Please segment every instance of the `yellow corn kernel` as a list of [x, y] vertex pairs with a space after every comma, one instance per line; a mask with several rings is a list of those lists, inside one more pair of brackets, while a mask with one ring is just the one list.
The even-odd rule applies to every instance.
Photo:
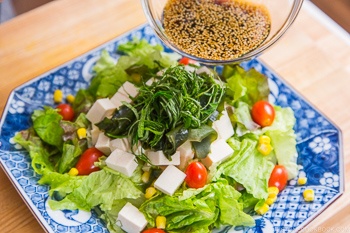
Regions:
[[298, 185], [305, 185], [307, 181], [307, 178], [305, 177], [299, 177], [298, 180]]
[[77, 135], [79, 139], [81, 139], [86, 138], [87, 134], [86, 128], [79, 128], [77, 131]]
[[268, 197], [265, 202], [266, 204], [271, 205], [277, 200], [277, 196], [273, 197]]
[[310, 189], [306, 189], [303, 193], [304, 200], [307, 201], [313, 201], [314, 199], [314, 195], [315, 197], [314, 192], [314, 190]]
[[79, 173], [78, 169], [77, 169], [73, 167], [73, 169], [72, 167], [68, 173], [70, 176], [77, 176]]
[[73, 95], [69, 94], [70, 95], [67, 95], [66, 99], [68, 103], [72, 103], [71, 104], [74, 102], [75, 98]]
[[264, 203], [257, 211], [256, 209], [257, 214], [262, 215], [266, 213], [269, 209], [269, 208], [268, 204]]
[[62, 102], [63, 98], [63, 94], [61, 90], [58, 89], [54, 91], [54, 96], [53, 94], [54, 101], [55, 103], [59, 103]]
[[273, 148], [272, 148], [271, 144], [262, 143], [258, 145], [258, 150], [261, 154], [265, 156], [270, 154]]
[[145, 192], [145, 198], [148, 199], [149, 199], [155, 195], [157, 191], [154, 187], [148, 187]]
[[149, 182], [150, 174], [150, 172], [149, 171], [145, 171], [142, 175], [142, 177], [141, 178], [144, 183], [145, 183]]
[[268, 188], [268, 197], [270, 198], [277, 197], [278, 193], [279, 193], [279, 189], [277, 187], [273, 186], [269, 187]]
[[157, 216], [156, 219], [156, 227], [159, 229], [165, 229], [166, 225], [166, 217], [164, 216]]
[[261, 135], [259, 138], [259, 144], [270, 144], [271, 142], [271, 141], [270, 137], [265, 135]]

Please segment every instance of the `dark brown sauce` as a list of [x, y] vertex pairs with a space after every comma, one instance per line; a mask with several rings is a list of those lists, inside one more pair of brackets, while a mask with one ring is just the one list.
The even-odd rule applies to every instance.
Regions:
[[216, 60], [230, 60], [241, 56], [258, 47], [267, 37], [270, 31], [271, 25], [270, 15], [266, 7], [243, 0], [168, 0], [164, 10], [164, 25], [165, 33], [169, 38], [171, 42], [186, 53], [205, 59]]

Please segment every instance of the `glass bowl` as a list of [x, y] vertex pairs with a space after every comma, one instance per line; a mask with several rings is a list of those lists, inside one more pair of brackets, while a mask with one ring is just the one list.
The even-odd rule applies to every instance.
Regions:
[[[184, 56], [202, 63], [215, 65], [241, 62], [247, 60], [254, 58], [270, 47], [283, 35], [292, 24], [297, 16], [304, 0], [141, 0], [143, 9], [149, 23], [159, 38], [171, 49]], [[237, 7], [244, 7], [239, 10], [234, 12], [249, 12], [249, 9], [263, 9], [263, 12], [267, 12], [268, 24], [264, 24], [269, 31], [264, 33], [264, 37], [254, 34], [258, 25], [262, 25], [264, 20], [257, 18], [255, 13], [254, 18], [246, 14], [241, 18], [246, 21], [239, 21], [239, 16], [235, 15], [231, 19], [232, 12], [227, 13], [231, 16], [226, 17], [226, 10], [238, 9]], [[249, 36], [243, 33], [239, 36], [235, 36], [231, 29], [242, 32], [243, 27], [248, 28]], [[211, 26], [204, 30], [197, 30], [202, 22], [210, 22]], [[211, 42], [206, 41], [222, 41], [220, 45], [213, 45], [217, 49], [212, 50]], [[235, 44], [242, 45], [249, 45], [243, 50], [238, 49]], [[221, 17], [212, 22], [212, 17]], [[235, 6], [230, 5], [230, 9], [227, 4], [232, 4], [235, 1]], [[182, 13], [186, 11], [186, 15], [177, 15]], [[184, 5], [186, 10], [181, 10]], [[209, 32], [209, 36], [203, 36]], [[237, 22], [231, 21], [234, 18]], [[220, 25], [217, 29], [215, 25]], [[254, 26], [249, 27], [250, 23]], [[185, 38], [181, 35], [186, 35]], [[241, 27], [237, 29], [234, 27]]]

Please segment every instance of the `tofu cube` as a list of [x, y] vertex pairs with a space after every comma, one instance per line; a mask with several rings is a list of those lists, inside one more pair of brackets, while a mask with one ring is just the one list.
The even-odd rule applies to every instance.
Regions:
[[104, 98], [102, 99], [98, 99], [92, 106], [86, 115], [87, 119], [93, 124], [95, 124], [103, 120], [104, 118], [109, 116], [112, 115], [112, 114], [116, 108], [116, 107], [108, 98]]
[[178, 188], [180, 187], [184, 180], [186, 176], [186, 174], [174, 166], [173, 165], [169, 165], [161, 174], [155, 182], [154, 187], [166, 194], [171, 195], [173, 195]]
[[219, 163], [219, 162], [223, 161], [229, 157], [234, 153], [234, 150], [228, 145], [224, 139], [219, 139], [217, 140], [216, 140], [211, 144], [210, 149], [211, 151], [205, 159], [202, 159], [202, 163], [206, 166], [209, 167], [213, 164]]
[[131, 103], [132, 101], [129, 97], [123, 94], [118, 91], [118, 92], [114, 94], [112, 98], [110, 99], [112, 103], [117, 107], [115, 108], [121, 108], [119, 107], [123, 105], [123, 103], [121, 102], [125, 101], [123, 102]]
[[194, 158], [194, 152], [192, 149], [192, 145], [190, 141], [187, 141], [184, 143], [179, 147], [177, 149], [180, 153], [180, 163], [178, 166], [178, 167], [180, 170], [184, 170], [188, 163], [188, 162]]
[[167, 159], [168, 158], [164, 155], [163, 151], [152, 151], [150, 150], [146, 152], [146, 156], [148, 157], [152, 164], [157, 166], [166, 165], [180, 165], [180, 153], [181, 152], [177, 151], [171, 156], [171, 160]]
[[139, 91], [138, 89], [135, 85], [130, 82], [126, 81], [118, 90], [118, 92], [128, 97], [130, 97], [134, 98], [138, 95]]
[[132, 233], [138, 233], [142, 231], [146, 226], [147, 225], [147, 221], [145, 217], [141, 211], [130, 203], [127, 203], [120, 211], [118, 214], [117, 221], [117, 225], [119, 225], [125, 232]]
[[102, 154], [109, 155], [111, 153], [110, 146], [110, 138], [106, 136], [103, 132], [100, 132], [96, 142], [95, 147], [102, 152], [104, 153]]
[[91, 141], [92, 145], [95, 145], [100, 134], [101, 133], [103, 132], [100, 130], [99, 129], [97, 126], [93, 125], [92, 126], [92, 130], [90, 132], [91, 137]]
[[127, 176], [127, 177], [131, 177], [133, 173], [136, 169], [138, 165], [138, 163], [134, 160], [136, 160], [135, 155], [132, 154], [119, 149], [115, 149], [108, 157], [105, 161], [107, 166], [110, 168], [115, 170]]
[[234, 132], [234, 130], [228, 114], [226, 110], [225, 110], [221, 112], [223, 113], [222, 114], [218, 120], [214, 121], [212, 126], [214, 129], [218, 134], [218, 139], [222, 139], [226, 141], [228, 139], [233, 136]]
[[151, 78], [145, 83], [147, 86], [151, 86], [155, 81], [156, 83], [156, 79], [152, 77], [153, 78]]
[[116, 149], [118, 149], [129, 152], [130, 150], [130, 146], [129, 142], [127, 138], [117, 138], [110, 141], [110, 150], [113, 151]]

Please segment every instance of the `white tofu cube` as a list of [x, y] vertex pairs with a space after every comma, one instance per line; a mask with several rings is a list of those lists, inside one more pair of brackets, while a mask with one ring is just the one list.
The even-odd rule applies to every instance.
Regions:
[[104, 98], [102, 99], [98, 99], [92, 106], [86, 115], [87, 119], [93, 124], [95, 124], [99, 122], [104, 119], [104, 118], [109, 116], [112, 115], [112, 114], [116, 108], [116, 107], [108, 98]]
[[125, 232], [132, 233], [138, 233], [142, 231], [146, 226], [147, 225], [147, 221], [145, 217], [141, 211], [130, 203], [127, 203], [120, 211], [118, 214], [117, 221], [117, 225], [121, 227]]
[[130, 82], [126, 81], [118, 90], [118, 92], [128, 97], [130, 97], [134, 98], [138, 95], [139, 91], [138, 89], [135, 85]]
[[150, 151], [146, 151], [146, 155], [149, 159], [152, 164], [157, 166], [166, 165], [180, 165], [180, 153], [181, 152], [177, 151], [171, 156], [171, 160], [167, 159], [168, 158], [164, 155], [163, 151], [154, 151], [148, 150]]
[[224, 139], [220, 139], [216, 140], [211, 144], [210, 149], [211, 151], [205, 159], [202, 159], [202, 163], [206, 166], [209, 167], [213, 164], [215, 164], [223, 161], [229, 157], [234, 153], [234, 151], [228, 144]]
[[116, 149], [118, 149], [129, 152], [130, 148], [130, 146], [129, 142], [127, 138], [115, 138], [117, 139], [110, 140], [110, 150], [113, 151]]
[[156, 82], [156, 79], [152, 77], [152, 78], [149, 79], [145, 84], [145, 85], [150, 86], [155, 82]]
[[174, 166], [173, 165], [169, 165], [161, 174], [155, 182], [154, 187], [166, 194], [171, 195], [173, 195], [178, 188], [180, 187], [184, 180], [186, 176], [186, 174]]
[[209, 75], [213, 75], [213, 71], [211, 71], [208, 67], [204, 66], [202, 66], [198, 69], [197, 69], [196, 73], [199, 74], [200, 74], [204, 73]]
[[132, 154], [128, 152], [123, 151], [119, 149], [115, 149], [108, 157], [105, 161], [107, 166], [110, 168], [115, 170], [127, 176], [127, 177], [131, 177], [133, 173], [136, 169], [138, 165], [138, 163], [134, 160], [136, 160], [135, 155]]
[[118, 108], [123, 105], [122, 101], [129, 103], [133, 102], [132, 101], [128, 96], [126, 96], [123, 94], [119, 92], [118, 92], [116, 93], [115, 93], [111, 99], [110, 99], [112, 103], [117, 107], [115, 108]]
[[102, 133], [101, 129], [100, 131], [99, 128], [97, 126], [93, 125], [92, 126], [92, 130], [90, 132], [91, 138], [91, 142], [94, 147], [101, 132]]
[[184, 170], [188, 163], [188, 162], [194, 158], [194, 152], [192, 149], [192, 145], [190, 141], [187, 141], [184, 143], [179, 147], [177, 149], [180, 153], [180, 163], [178, 166], [178, 167], [180, 170]]
[[218, 134], [218, 139], [222, 139], [226, 141], [228, 139], [233, 136], [234, 132], [234, 130], [228, 114], [226, 110], [225, 110], [221, 112], [223, 113], [222, 114], [218, 120], [214, 121], [212, 126], [214, 129]]
[[102, 154], [109, 155], [111, 153], [110, 146], [110, 138], [106, 136], [103, 132], [100, 132], [96, 142], [95, 147], [102, 152], [104, 153]]

